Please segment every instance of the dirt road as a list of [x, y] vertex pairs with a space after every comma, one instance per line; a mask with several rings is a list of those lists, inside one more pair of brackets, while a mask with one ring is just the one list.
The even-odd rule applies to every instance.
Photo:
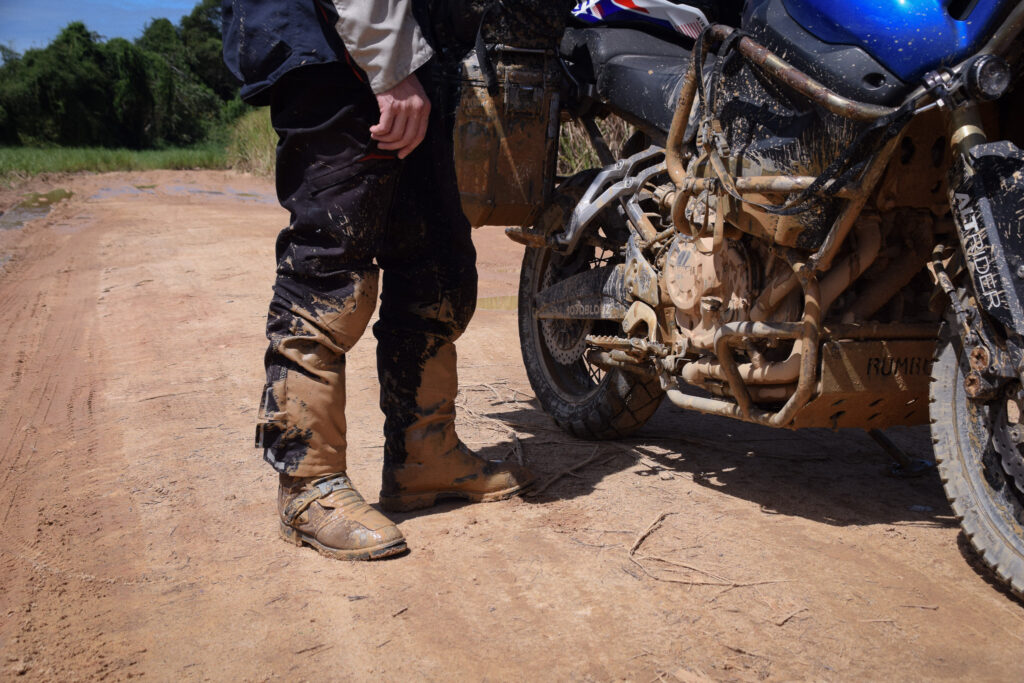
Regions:
[[[514, 429], [528, 462], [546, 479], [594, 455], [589, 465], [558, 479], [539, 496], [480, 506], [449, 505], [397, 518], [412, 547], [407, 557], [371, 564], [338, 563], [285, 544], [275, 535], [275, 476], [251, 447], [256, 396], [261, 386], [262, 324], [271, 283], [273, 237], [286, 220], [267, 183], [229, 173], [164, 173], [75, 176], [50, 182], [75, 193], [46, 216], [20, 228], [0, 230], [0, 615], [0, 679], [180, 679], [597, 680], [1024, 680], [1024, 605], [994, 587], [972, 564], [935, 475], [900, 481], [880, 475], [887, 464], [877, 447], [860, 433], [778, 432], [678, 412], [666, 404], [638, 437], [622, 443], [581, 443], [560, 432], [536, 407], [520, 361], [514, 312], [506, 306], [515, 291], [520, 250], [496, 229], [479, 230], [482, 306], [460, 347], [462, 438], [491, 456], [505, 456]], [[349, 358], [351, 475], [369, 500], [377, 499], [382, 441], [371, 336]], [[930, 455], [926, 430], [904, 430], [893, 436], [918, 456]], [[0, 209], [19, 198], [0, 193]]]

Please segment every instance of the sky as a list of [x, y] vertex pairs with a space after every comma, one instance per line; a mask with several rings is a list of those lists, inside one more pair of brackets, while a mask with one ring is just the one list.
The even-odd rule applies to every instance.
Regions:
[[107, 39], [117, 37], [133, 39], [139, 36], [146, 24], [155, 18], [168, 18], [175, 24], [197, 4], [197, 0], [56, 0], [0, 0], [0, 43], [22, 54], [26, 49], [46, 47], [64, 26], [76, 20], [84, 22], [88, 29]]

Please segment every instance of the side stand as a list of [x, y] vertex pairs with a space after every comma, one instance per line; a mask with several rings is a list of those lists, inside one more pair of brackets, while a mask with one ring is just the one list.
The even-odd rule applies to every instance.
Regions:
[[890, 476], [901, 478], [910, 478], [922, 476], [934, 468], [934, 463], [926, 460], [911, 457], [878, 429], [869, 429], [868, 434], [894, 461], [889, 471]]

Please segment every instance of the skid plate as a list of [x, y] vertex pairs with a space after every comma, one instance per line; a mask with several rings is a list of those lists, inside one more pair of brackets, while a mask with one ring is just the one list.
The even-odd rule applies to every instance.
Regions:
[[851, 427], [868, 429], [920, 424], [928, 422], [928, 394], [936, 341], [931, 340], [856, 341], [831, 341], [823, 344], [821, 355], [821, 378], [816, 396], [795, 417], [791, 426], [795, 428], [820, 427], [836, 429]]

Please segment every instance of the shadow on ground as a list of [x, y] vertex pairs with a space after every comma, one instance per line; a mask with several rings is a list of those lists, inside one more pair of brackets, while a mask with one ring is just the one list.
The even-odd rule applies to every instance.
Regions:
[[[957, 526], [934, 468], [918, 478], [898, 479], [887, 474], [892, 463], [879, 446], [862, 431], [810, 429], [795, 431], [773, 429], [722, 418], [681, 411], [665, 403], [645, 427], [627, 439], [611, 442], [583, 441], [564, 432], [535, 403], [514, 402], [515, 409], [507, 410], [508, 402], [498, 402], [482, 413], [516, 430], [526, 463], [537, 473], [539, 494], [523, 496], [531, 504], [586, 497], [605, 477], [629, 469], [635, 477], [688, 477], [701, 486], [756, 503], [765, 513], [797, 516], [837, 526], [912, 522], [947, 527]], [[932, 459], [927, 427], [888, 429], [887, 435], [914, 458]], [[512, 457], [509, 443], [505, 442], [478, 451], [483, 457], [501, 459]], [[446, 511], [459, 504], [454, 502], [428, 511], [424, 514]], [[570, 475], [557, 476], [584, 461], [589, 461]]]

